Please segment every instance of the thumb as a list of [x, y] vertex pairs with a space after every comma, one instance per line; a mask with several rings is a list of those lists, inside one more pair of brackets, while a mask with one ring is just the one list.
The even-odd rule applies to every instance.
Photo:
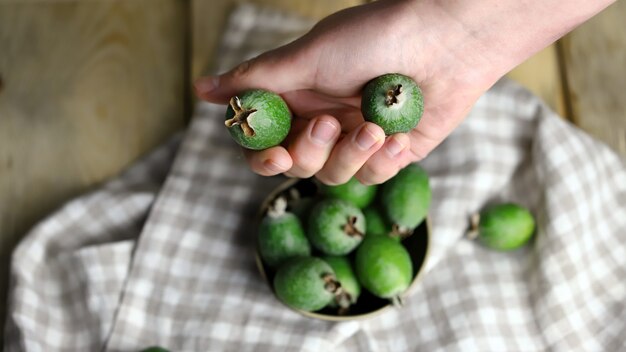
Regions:
[[248, 89], [265, 89], [280, 94], [289, 91], [309, 88], [306, 82], [311, 82], [309, 70], [315, 65], [301, 65], [281, 49], [265, 53], [252, 59], [243, 62], [231, 70], [221, 75], [203, 77], [194, 82], [195, 91], [199, 98], [215, 103], [226, 104], [231, 97]]

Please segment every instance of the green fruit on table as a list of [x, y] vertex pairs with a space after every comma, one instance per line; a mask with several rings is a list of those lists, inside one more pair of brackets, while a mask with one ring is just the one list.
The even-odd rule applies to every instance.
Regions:
[[275, 268], [287, 259], [294, 257], [310, 255], [311, 251], [310, 245], [300, 221], [297, 216], [292, 213], [285, 211], [286, 204], [284, 198], [279, 198], [270, 209], [259, 225], [258, 242], [259, 253], [264, 262], [269, 266]]
[[361, 109], [365, 120], [370, 121], [380, 126], [384, 131], [386, 135], [402, 132], [408, 132], [415, 128], [422, 116], [424, 110], [422, 93], [416, 82], [409, 77], [401, 74], [393, 73], [380, 76], [367, 83], [362, 93], [362, 98]]
[[326, 256], [321, 258], [331, 266], [341, 287], [340, 291], [336, 294], [335, 299], [331, 304], [331, 306], [338, 306], [341, 308], [347, 308], [351, 305], [356, 303], [361, 291], [361, 287], [356, 277], [356, 275], [349, 260], [346, 256]]
[[409, 232], [416, 228], [425, 218], [428, 212], [431, 200], [431, 192], [428, 175], [418, 164], [411, 164], [398, 172], [398, 174], [382, 185], [381, 192], [381, 206], [388, 219], [398, 228], [399, 232]]
[[363, 208], [372, 203], [376, 195], [377, 187], [376, 185], [367, 186], [362, 184], [353, 176], [348, 182], [340, 185], [331, 186], [322, 184], [320, 187], [320, 192], [327, 197], [345, 200], [351, 202], [359, 208]]
[[324, 308], [334, 299], [336, 290], [340, 287], [336, 279], [332, 267], [323, 260], [315, 257], [299, 257], [288, 260], [280, 266], [274, 278], [274, 289], [278, 298], [287, 305], [293, 308], [308, 311], [315, 311]]
[[247, 91], [240, 95], [232, 97], [228, 109], [227, 107], [225, 124], [234, 140], [239, 144], [245, 148], [255, 150], [262, 150], [280, 144], [286, 137], [291, 127], [291, 114], [287, 105], [283, 99], [277, 94], [264, 90], [256, 89]]
[[407, 290], [413, 278], [413, 265], [409, 254], [405, 248], [398, 242], [391, 238], [383, 236], [367, 237], [358, 248], [356, 252], [355, 266], [357, 277], [364, 288], [373, 294], [381, 298], [394, 299]]
[[308, 229], [307, 234], [310, 241], [313, 246], [328, 255], [344, 255], [348, 253], [358, 246], [361, 242], [365, 234], [366, 228], [364, 216], [360, 209], [353, 204], [344, 200], [334, 199], [325, 199], [316, 204], [313, 208], [308, 219]]
[[481, 243], [490, 248], [503, 251], [513, 250], [519, 248], [528, 242], [534, 233], [535, 227], [535, 221], [531, 213], [525, 208], [519, 205], [511, 203], [507, 203], [489, 207], [472, 219], [473, 231], [470, 236], [477, 237]]

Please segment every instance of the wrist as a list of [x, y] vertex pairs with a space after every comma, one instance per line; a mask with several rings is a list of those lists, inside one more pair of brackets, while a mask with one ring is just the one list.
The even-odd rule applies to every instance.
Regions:
[[486, 90], [502, 76], [538, 51], [548, 46], [568, 32], [614, 2], [614, 0], [599, 0], [595, 1], [579, 0], [476, 0], [462, 1], [440, 0], [407, 0], [403, 2], [407, 9], [407, 16], [413, 16], [413, 42], [418, 43], [417, 50], [421, 50], [421, 60], [432, 60], [424, 64], [437, 68], [438, 72], [433, 72], [433, 78], [452, 82], [460, 88], [465, 86], [471, 89]]

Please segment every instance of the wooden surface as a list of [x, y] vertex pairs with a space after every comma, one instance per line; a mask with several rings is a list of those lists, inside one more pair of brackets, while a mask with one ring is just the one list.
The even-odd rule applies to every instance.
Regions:
[[[190, 110], [189, 82], [214, 68], [212, 59], [228, 15], [239, 0], [32, 0], [13, 1], [0, 0], [0, 288], [5, 285], [9, 251], [30, 226], [71, 198], [84, 192], [117, 173], [135, 159], [184, 125]], [[555, 110], [626, 155], [626, 24], [626, 3], [621, 1], [561, 41], [534, 56], [508, 74], [542, 98]], [[319, 19], [342, 8], [359, 4], [363, 0], [255, 0], [251, 2], [294, 12], [305, 17]], [[0, 304], [0, 321], [4, 321], [2, 312], [4, 305]], [[0, 289], [0, 300], [5, 291]]]
[[573, 31], [563, 41], [563, 58], [569, 97], [569, 101], [573, 122], [597, 138], [604, 141], [626, 157], [626, 1], [618, 1], [605, 11]]
[[[77, 196], [111, 176], [183, 126], [185, 93], [188, 76], [186, 70], [184, 44], [186, 3], [179, 0], [19, 2], [0, 3], [0, 115], [0, 288], [5, 286], [10, 250], [30, 226], [71, 198]], [[0, 313], [6, 307], [0, 303]], [[4, 303], [3, 288], [0, 297]]]

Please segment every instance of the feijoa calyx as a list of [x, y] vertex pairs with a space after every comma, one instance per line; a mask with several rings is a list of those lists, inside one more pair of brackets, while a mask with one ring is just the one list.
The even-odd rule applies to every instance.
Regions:
[[345, 312], [352, 305], [356, 303], [361, 291], [361, 286], [359, 283], [350, 261], [347, 256], [326, 256], [321, 258], [331, 266], [340, 285], [340, 289], [335, 292], [335, 299], [331, 302], [330, 306], [334, 306], [339, 307], [339, 313]]
[[403, 234], [409, 233], [419, 225], [427, 215], [431, 200], [431, 191], [429, 183], [429, 178], [425, 170], [416, 164], [409, 164], [408, 166], [399, 171], [397, 175], [382, 185], [381, 194], [381, 206], [386, 216], [391, 222], [394, 227], [396, 232]]
[[356, 251], [355, 266], [357, 277], [364, 288], [373, 294], [379, 297], [395, 300], [409, 287], [413, 277], [413, 266], [410, 256], [405, 247], [395, 240], [385, 236], [375, 236], [366, 238]]
[[491, 206], [472, 217], [472, 229], [469, 235], [470, 238], [477, 238], [479, 242], [488, 247], [496, 250], [505, 251], [513, 250], [521, 247], [529, 241], [533, 234], [535, 229], [535, 221], [531, 213], [527, 209], [520, 205], [512, 203], [505, 203]]
[[307, 222], [307, 235], [312, 245], [325, 254], [330, 255], [344, 255], [349, 253], [360, 244], [365, 234], [366, 228], [364, 216], [360, 209], [350, 202], [338, 199], [324, 199], [317, 203], [312, 209]]
[[377, 187], [376, 185], [365, 185], [361, 183], [353, 176], [348, 182], [340, 185], [331, 185], [320, 184], [320, 190], [321, 194], [327, 197], [345, 200], [350, 202], [362, 209], [372, 203], [376, 195]]
[[226, 117], [225, 124], [234, 140], [239, 144], [245, 148], [255, 150], [262, 150], [279, 144], [285, 139], [291, 127], [291, 114], [286, 103], [279, 95], [269, 91], [257, 89], [247, 91], [240, 95], [231, 98], [226, 113]]
[[280, 300], [292, 308], [308, 311], [315, 311], [323, 308], [329, 304], [335, 297], [335, 293], [339, 289], [340, 285], [336, 279], [335, 274], [331, 266], [321, 259], [316, 257], [297, 257], [284, 262], [277, 271], [273, 281], [275, 293]]
[[423, 103], [423, 96], [421, 90], [415, 81], [411, 77], [396, 73], [390, 73], [378, 77], [367, 83], [363, 90], [362, 95], [361, 110], [365, 120], [370, 121], [380, 126], [384, 131], [386, 135], [402, 132], [408, 132], [416, 127], [422, 116], [424, 108]]
[[310, 245], [300, 221], [297, 216], [292, 213], [285, 211], [286, 203], [285, 198], [279, 197], [269, 209], [259, 225], [258, 240], [258, 246], [261, 257], [266, 264], [271, 267], [276, 267], [286, 260], [293, 257], [310, 255], [311, 251]]

